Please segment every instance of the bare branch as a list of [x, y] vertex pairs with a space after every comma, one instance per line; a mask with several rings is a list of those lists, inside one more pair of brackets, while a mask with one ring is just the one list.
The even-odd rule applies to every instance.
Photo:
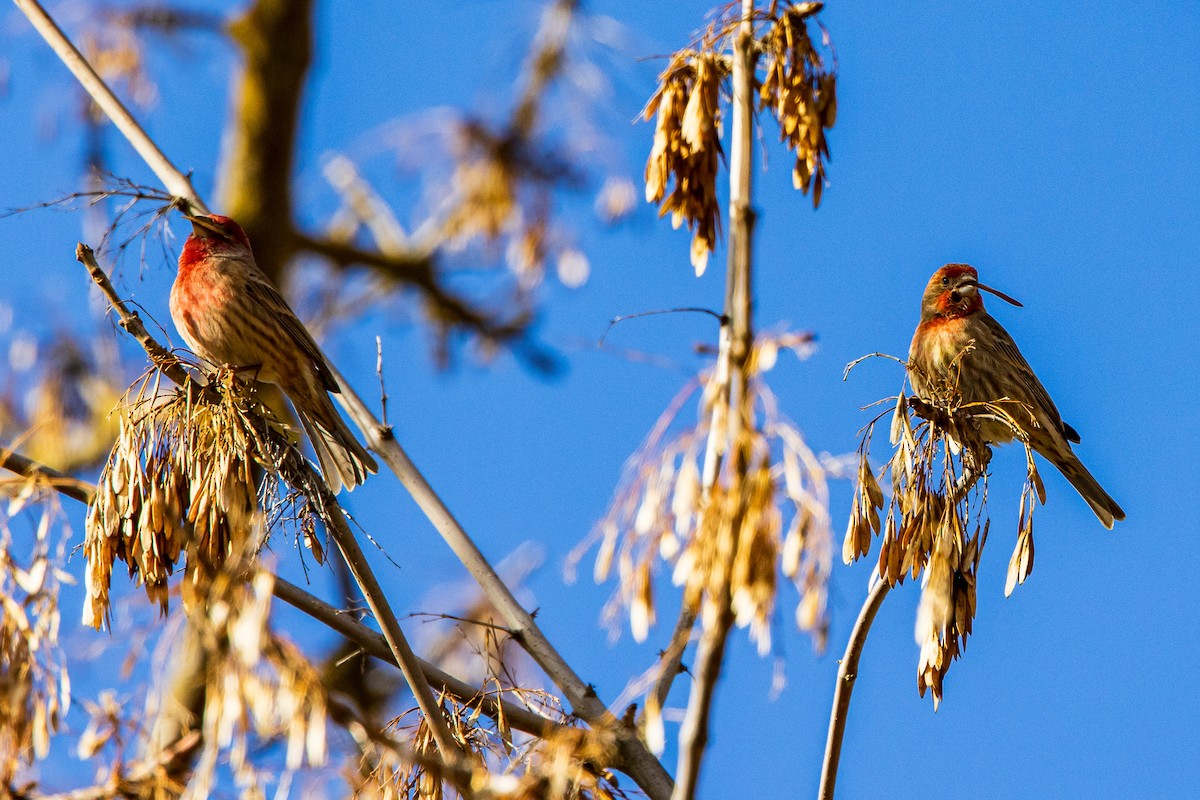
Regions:
[[844, 655], [840, 663], [832, 708], [818, 796], [820, 800], [833, 800], [845, 726], [852, 693], [858, 674], [859, 661], [872, 623], [891, 586], [885, 581], [878, 579], [870, 592], [855, 623]]
[[696, 620], [695, 612], [685, 603], [681, 611], [667, 649], [662, 653], [660, 672], [653, 691], [660, 709], [664, 707], [675, 678], [684, 671], [683, 657], [691, 637]]
[[0, 467], [27, 477], [37, 477], [46, 481], [50, 486], [63, 495], [86, 504], [90, 502], [95, 490], [92, 484], [61, 472], [32, 460], [4, 446], [0, 446]]
[[[383, 636], [360, 623], [351, 616], [281, 578], [275, 577], [275, 592], [276, 596], [351, 640], [366, 653], [388, 664], [395, 664], [395, 659]], [[483, 713], [491, 717], [502, 716], [508, 726], [541, 737], [561, 726], [521, 706], [492, 697], [483, 697], [480, 702]], [[479, 689], [422, 660], [420, 666], [431, 685], [459, 698], [463, 703], [474, 703], [479, 693]]]

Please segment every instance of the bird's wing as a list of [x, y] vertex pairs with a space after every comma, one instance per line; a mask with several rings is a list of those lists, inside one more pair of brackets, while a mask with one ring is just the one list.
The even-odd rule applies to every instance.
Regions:
[[1000, 357], [1013, 367], [1015, 377], [1028, 391], [1030, 401], [1036, 410], [1043, 411], [1050, 421], [1067, 440], [1078, 443], [1080, 439], [1078, 433], [1070, 426], [1063, 422], [1060, 414], [1048, 393], [1026, 360], [1020, 352], [1014, 340], [998, 321], [986, 313], [980, 315], [989, 332]]
[[326, 390], [333, 393], [340, 393], [340, 387], [330, 370], [320, 349], [313, 338], [276, 288], [265, 275], [252, 275], [246, 284], [246, 291], [250, 300], [260, 306], [270, 317], [278, 322], [284, 330], [311, 360], [317, 371]]

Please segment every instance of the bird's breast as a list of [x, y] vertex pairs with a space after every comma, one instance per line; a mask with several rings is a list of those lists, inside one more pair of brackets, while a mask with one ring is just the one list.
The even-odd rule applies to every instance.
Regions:
[[241, 289], [235, 269], [215, 260], [206, 264], [181, 265], [171, 290], [170, 303], [171, 314], [177, 328], [189, 347], [200, 356], [216, 363], [237, 363], [230, 346], [231, 322], [229, 311]]
[[915, 362], [931, 379], [943, 376], [959, 356], [972, 338], [968, 329], [967, 319], [962, 317], [934, 317], [919, 324], [910, 349], [910, 360]]

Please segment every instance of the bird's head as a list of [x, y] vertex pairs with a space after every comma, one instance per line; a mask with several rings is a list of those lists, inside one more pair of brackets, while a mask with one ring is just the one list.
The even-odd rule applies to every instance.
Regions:
[[188, 240], [195, 240], [209, 249], [221, 249], [225, 247], [241, 247], [247, 249], [251, 247], [247, 236], [239, 224], [229, 217], [217, 214], [193, 216], [185, 214], [185, 218], [191, 222], [193, 231]]
[[977, 269], [966, 264], [947, 264], [935, 272], [927, 285], [922, 302], [922, 315], [925, 320], [936, 316], [947, 317], [956, 317], [967, 316], [983, 309], [983, 301], [979, 291], [986, 291], [1018, 307], [1023, 305], [1006, 294], [983, 284], [979, 283]]

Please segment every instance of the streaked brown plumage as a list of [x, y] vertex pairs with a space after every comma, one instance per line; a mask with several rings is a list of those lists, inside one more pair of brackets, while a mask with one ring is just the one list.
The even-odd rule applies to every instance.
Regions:
[[[922, 302], [922, 316], [910, 346], [908, 373], [915, 393], [923, 400], [932, 401], [949, 386], [955, 387], [963, 403], [988, 402], [1006, 398], [1023, 404], [1027, 412], [1015, 403], [1009, 411], [1028, 436], [1031, 447], [1058, 468], [1108, 529], [1126, 516], [1123, 511], [1091, 475], [1071, 449], [1070, 443], [1081, 441], [1077, 432], [1063, 421], [1051, 398], [1005, 329], [984, 310], [980, 290], [988, 291], [1017, 306], [1017, 301], [978, 282], [977, 270], [967, 264], [948, 264], [935, 272], [927, 285]], [[977, 418], [985, 442], [999, 444], [1009, 442], [1016, 438], [1010, 426], [1000, 420]]]
[[248, 238], [236, 221], [220, 215], [188, 217], [194, 228], [184, 245], [170, 299], [171, 317], [186, 343], [198, 355], [214, 365], [254, 369], [256, 380], [277, 385], [289, 398], [313, 446], [329, 489], [336, 493], [344, 486], [351, 490], [377, 469], [376, 462], [350, 431], [337, 412], [327, 393], [341, 391], [316, 343], [272, 283], [255, 262]]

